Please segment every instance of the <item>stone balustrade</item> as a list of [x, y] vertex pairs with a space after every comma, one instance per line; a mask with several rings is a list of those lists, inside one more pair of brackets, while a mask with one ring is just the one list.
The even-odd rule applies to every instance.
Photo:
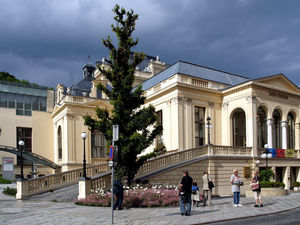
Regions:
[[[16, 199], [22, 199], [26, 197], [38, 194], [57, 189], [77, 183], [79, 178], [83, 175], [83, 169], [81, 168], [64, 172], [45, 176], [31, 179], [27, 180], [17, 181], [17, 190]], [[109, 167], [107, 163], [105, 163], [98, 165], [88, 166], [86, 171], [88, 178], [96, 175], [102, 173], [109, 171]]]

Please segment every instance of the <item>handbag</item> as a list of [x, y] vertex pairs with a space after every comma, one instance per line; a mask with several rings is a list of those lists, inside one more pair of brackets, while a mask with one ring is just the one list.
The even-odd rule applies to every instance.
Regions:
[[215, 186], [214, 183], [212, 181], [208, 181], [208, 185], [209, 189], [215, 188], [213, 187]]
[[252, 183], [251, 185], [251, 189], [254, 190], [259, 189], [259, 184], [257, 181], [256, 183]]
[[207, 177], [209, 190], [210, 188], [210, 191], [213, 187], [214, 189], [214, 183], [208, 179], [208, 175]]
[[179, 192], [179, 196], [184, 196], [185, 193], [184, 192], [182, 189], [182, 187], [180, 187]]

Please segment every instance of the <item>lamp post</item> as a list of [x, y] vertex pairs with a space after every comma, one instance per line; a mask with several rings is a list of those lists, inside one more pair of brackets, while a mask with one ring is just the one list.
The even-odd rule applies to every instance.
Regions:
[[24, 141], [22, 140], [21, 139], [18, 143], [20, 147], [21, 159], [21, 180], [24, 180], [23, 167], [23, 151]]
[[272, 158], [272, 154], [269, 152], [268, 147], [269, 147], [268, 144], [265, 144], [264, 149], [265, 147], [265, 150], [261, 156], [261, 157], [266, 159], [266, 171], [268, 167], [268, 158]]
[[207, 117], [207, 122], [206, 126], [208, 130], [208, 145], [212, 144], [210, 142], [210, 129], [212, 128], [212, 124], [210, 122], [211, 118], [209, 117]]
[[86, 178], [86, 164], [85, 149], [85, 140], [87, 136], [86, 132], [82, 132], [81, 136], [83, 140], [83, 177]]

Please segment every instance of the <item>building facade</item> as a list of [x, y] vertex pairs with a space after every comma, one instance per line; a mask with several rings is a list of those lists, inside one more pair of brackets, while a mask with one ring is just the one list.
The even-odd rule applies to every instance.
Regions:
[[[284, 75], [280, 74], [254, 79], [182, 61], [178, 61], [172, 65], [168, 66], [157, 58], [149, 56], [136, 68], [136, 76], [135, 85], [141, 84], [145, 92], [146, 100], [146, 106], [150, 104], [154, 106], [164, 130], [161, 135], [145, 152], [152, 151], [154, 147], [163, 144], [169, 152], [182, 151], [210, 144], [217, 146], [251, 148], [251, 169], [263, 169], [266, 163], [259, 157], [267, 144], [274, 157], [269, 160], [269, 167], [273, 169], [276, 175], [275, 179], [284, 182], [287, 188], [292, 186], [293, 181], [300, 180], [299, 170], [300, 162], [297, 157], [300, 149], [300, 123], [299, 119], [300, 89]], [[86, 132], [87, 164], [95, 164], [105, 161], [107, 157], [106, 143], [103, 135], [97, 131], [91, 132], [84, 124], [83, 116], [87, 114], [94, 116], [96, 107], [111, 110], [111, 106], [106, 95], [96, 88], [99, 82], [111, 89], [111, 85], [92, 63], [88, 63], [83, 68], [83, 76], [70, 87], [59, 84], [55, 93], [55, 104], [50, 107], [50, 102], [54, 100], [54, 92], [50, 98], [49, 89], [37, 94], [33, 88], [28, 94], [22, 86], [10, 91], [3, 83], [1, 91], [1, 125], [0, 145], [17, 147], [18, 133], [18, 128], [25, 128], [19, 132], [30, 133], [27, 128], [31, 129], [32, 135], [32, 151], [45, 157], [62, 166], [62, 170], [65, 171], [82, 166], [83, 154], [83, 141], [81, 137], [81, 132]], [[222, 180], [219, 185], [226, 186], [231, 172], [237, 165], [245, 179], [249, 179], [246, 175], [244, 168], [249, 167], [249, 160], [232, 159], [223, 160], [211, 160], [206, 162], [203, 171], [209, 170], [215, 180]], [[30, 108], [28, 99], [24, 97], [22, 104], [18, 104], [18, 94], [25, 96], [30, 96]], [[16, 94], [15, 105], [11, 104], [9, 93]], [[107, 67], [104, 60], [96, 62], [98, 66]], [[224, 167], [227, 172], [223, 173], [218, 170]], [[54, 172], [45, 168], [46, 173]], [[7, 156], [7, 153], [0, 153], [1, 156]], [[6, 96], [6, 101], [2, 100], [2, 96]], [[45, 98], [47, 103], [45, 107]]]

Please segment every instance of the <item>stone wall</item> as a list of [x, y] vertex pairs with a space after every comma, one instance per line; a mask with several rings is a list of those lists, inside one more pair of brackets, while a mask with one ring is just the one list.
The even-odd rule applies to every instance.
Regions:
[[246, 190], [249, 187], [250, 181], [249, 177], [248, 179], [244, 178], [244, 167], [249, 167], [249, 164], [247, 163], [247, 159], [219, 159], [213, 158], [198, 162], [185, 166], [179, 167], [171, 171], [166, 172], [149, 178], [149, 183], [154, 184], [169, 184], [176, 185], [180, 183], [182, 176], [183, 171], [187, 170], [192, 178], [194, 182], [197, 182], [201, 192], [203, 183], [202, 178], [204, 172], [208, 171], [215, 184], [215, 188], [213, 190], [213, 194], [226, 195], [232, 195], [231, 190], [230, 177], [234, 169], [238, 169], [240, 177], [244, 181], [244, 185], [241, 189], [241, 194], [245, 194]]

